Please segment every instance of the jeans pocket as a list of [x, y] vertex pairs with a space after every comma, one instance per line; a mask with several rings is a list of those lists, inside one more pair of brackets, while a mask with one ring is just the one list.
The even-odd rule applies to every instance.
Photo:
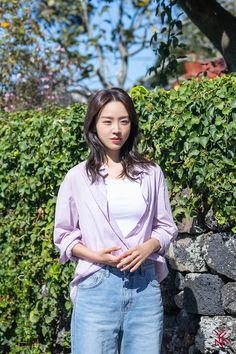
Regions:
[[160, 286], [160, 284], [157, 279], [155, 271], [152, 267], [151, 269], [145, 269], [145, 273], [144, 275], [147, 281], [151, 286], [155, 288], [159, 288]]
[[87, 289], [94, 288], [101, 284], [104, 280], [105, 276], [105, 271], [101, 269], [101, 270], [96, 271], [96, 272], [89, 275], [79, 282], [78, 287], [80, 289]]

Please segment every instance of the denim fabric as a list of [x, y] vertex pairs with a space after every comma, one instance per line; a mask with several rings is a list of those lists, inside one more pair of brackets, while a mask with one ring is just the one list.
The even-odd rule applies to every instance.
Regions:
[[95, 272], [86, 277], [78, 284], [75, 303], [72, 314], [71, 323], [71, 336], [72, 354], [143, 354], [144, 352], [148, 354], [160, 354], [163, 329], [163, 309], [160, 285], [156, 278], [154, 267], [154, 261], [150, 260], [146, 260], [134, 273], [128, 270], [122, 271], [114, 267], [106, 265]]

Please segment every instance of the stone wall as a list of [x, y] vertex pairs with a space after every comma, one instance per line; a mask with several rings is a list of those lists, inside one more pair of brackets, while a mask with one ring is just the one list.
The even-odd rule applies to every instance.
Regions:
[[226, 353], [231, 354], [236, 352], [236, 235], [221, 229], [213, 223], [208, 224], [205, 228], [200, 226], [189, 220], [185, 220], [179, 227], [179, 234], [177, 239], [170, 247], [167, 256], [170, 272], [168, 277], [161, 283], [165, 313], [164, 333], [162, 354], [177, 354]]

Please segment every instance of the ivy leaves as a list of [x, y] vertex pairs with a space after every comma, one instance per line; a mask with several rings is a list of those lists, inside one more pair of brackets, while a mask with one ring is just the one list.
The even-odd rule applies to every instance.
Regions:
[[[207, 79], [186, 81], [176, 88], [170, 91], [159, 89], [141, 95], [142, 88], [136, 87], [132, 89], [131, 93], [142, 122], [142, 143], [149, 151], [149, 157], [154, 159], [162, 166], [168, 177], [172, 195], [172, 205], [175, 218], [180, 220], [186, 213], [192, 216], [205, 215], [212, 207], [219, 224], [233, 227], [236, 219], [235, 200], [235, 180], [233, 176], [235, 163], [236, 102], [236, 74], [219, 77], [212, 80]], [[190, 192], [188, 199], [179, 195], [185, 188], [189, 188]], [[152, 138], [152, 144], [150, 140], [150, 134]]]

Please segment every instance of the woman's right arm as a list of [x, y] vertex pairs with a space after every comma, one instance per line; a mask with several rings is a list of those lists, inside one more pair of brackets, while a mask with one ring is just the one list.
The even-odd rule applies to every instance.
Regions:
[[116, 246], [97, 251], [93, 251], [84, 245], [82, 234], [79, 225], [79, 218], [76, 206], [72, 192], [71, 183], [69, 174], [67, 174], [61, 184], [58, 192], [56, 204], [55, 217], [53, 241], [57, 249], [60, 253], [59, 263], [64, 263], [70, 260], [78, 261], [79, 259], [83, 259], [98, 263], [110, 264], [112, 265], [117, 264], [118, 258], [109, 253], [121, 248]]
[[81, 244], [77, 244], [73, 247], [72, 251], [72, 255], [75, 257], [81, 258], [87, 260], [94, 262], [98, 262], [98, 256], [96, 252], [91, 250], [87, 247]]
[[54, 229], [53, 240], [56, 248], [60, 253], [59, 263], [64, 263], [70, 260], [78, 261], [78, 257], [73, 256], [72, 251], [73, 247], [78, 244], [84, 245], [81, 231], [79, 227], [79, 219], [77, 210], [76, 206], [72, 192], [71, 183], [68, 172], [61, 184], [58, 192], [56, 204], [55, 215]]
[[110, 254], [110, 252], [120, 249], [121, 248], [116, 246], [112, 247], [103, 249], [100, 251], [96, 252], [91, 250], [85, 246], [80, 244], [77, 244], [73, 247], [72, 252], [73, 256], [74, 256], [97, 263], [100, 263], [112, 265], [116, 266], [118, 262], [118, 257], [116, 257]]

